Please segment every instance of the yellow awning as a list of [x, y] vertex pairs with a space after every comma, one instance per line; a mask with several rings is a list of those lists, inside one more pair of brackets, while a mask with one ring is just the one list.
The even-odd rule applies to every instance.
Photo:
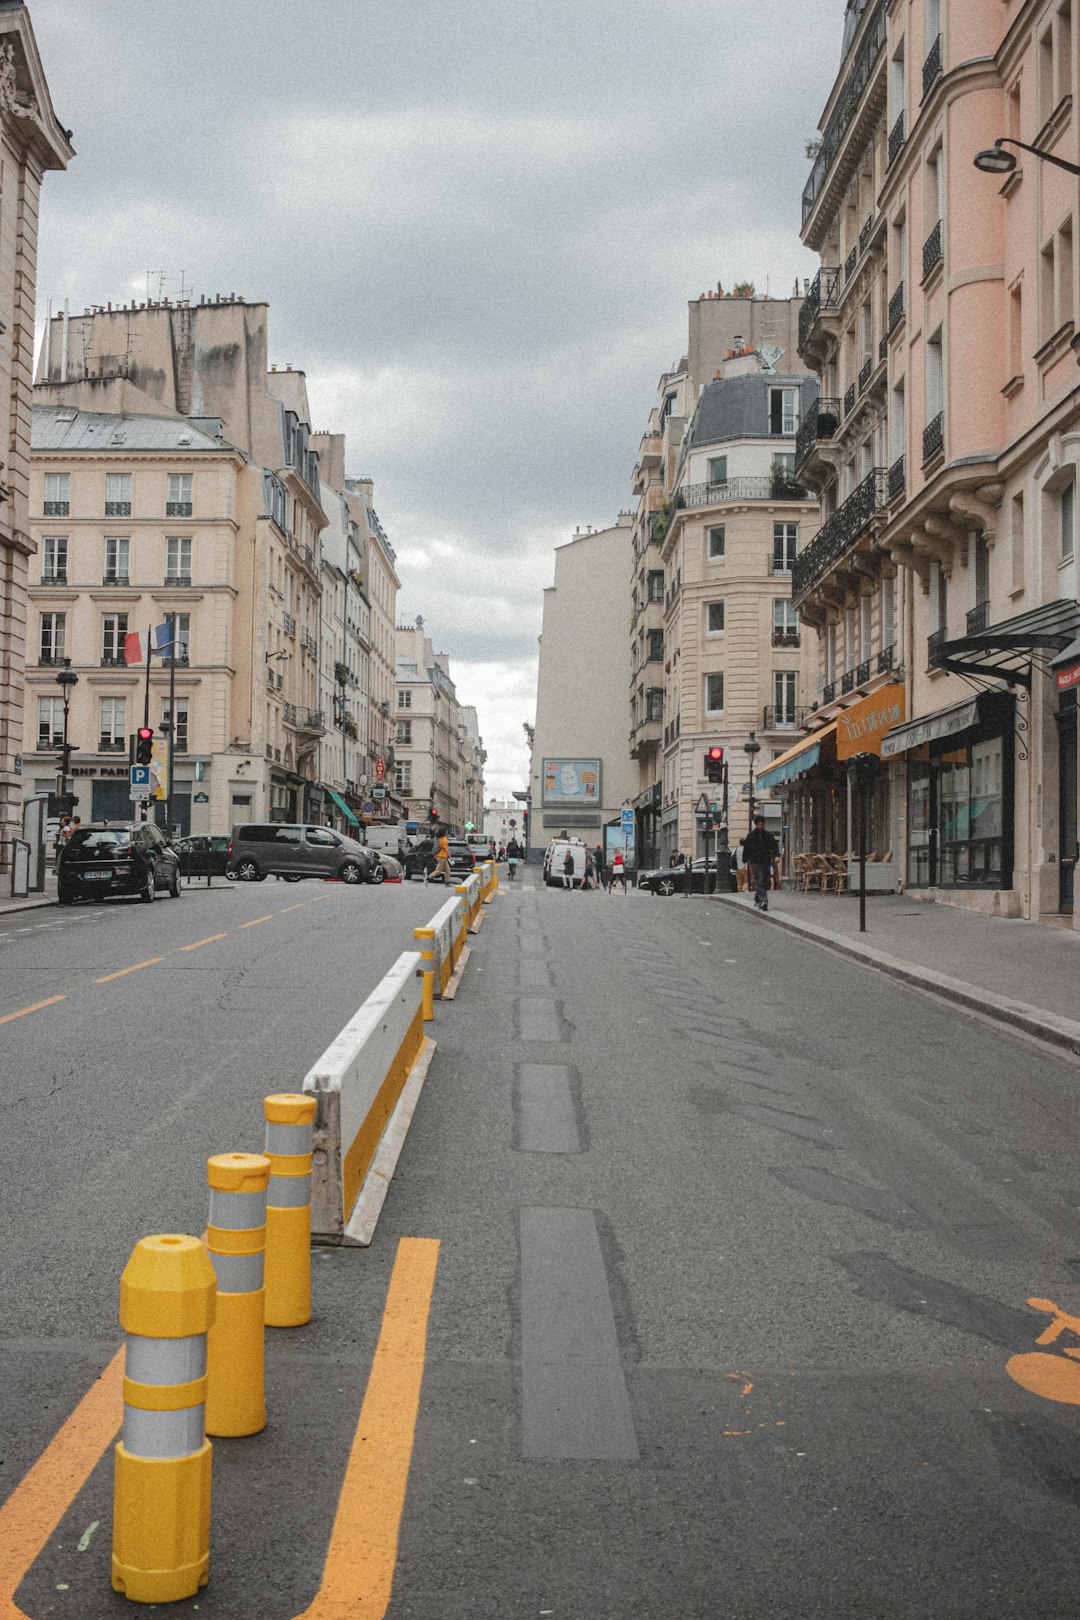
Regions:
[[757, 786], [762, 791], [768, 791], [815, 765], [820, 757], [822, 743], [837, 732], [837, 722], [833, 721], [815, 732], [800, 739], [798, 743], [774, 760], [760, 772], [757, 778]]

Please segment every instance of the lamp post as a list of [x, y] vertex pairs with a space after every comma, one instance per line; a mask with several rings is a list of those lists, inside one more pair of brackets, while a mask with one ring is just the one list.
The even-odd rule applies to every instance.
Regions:
[[1005, 145], [1017, 147], [1075, 176], [1080, 176], [1080, 166], [1037, 147], [1010, 137], [998, 137], [992, 148], [978, 152], [973, 159], [974, 166], [982, 172], [999, 175], [1011, 173], [1017, 167], [1017, 160], [1013, 153], [1002, 150]]
[[749, 815], [748, 828], [752, 829], [753, 825], [755, 800], [754, 795], [754, 760], [762, 745], [756, 740], [754, 732], [750, 731], [749, 741], [743, 744], [743, 750], [748, 757], [749, 777]]
[[63, 706], [63, 728], [61, 778], [61, 798], [66, 806], [69, 769], [69, 745], [68, 736], [70, 695], [79, 680], [77, 674], [71, 667], [71, 659], [65, 656], [63, 666], [57, 676], [57, 681], [62, 690]]

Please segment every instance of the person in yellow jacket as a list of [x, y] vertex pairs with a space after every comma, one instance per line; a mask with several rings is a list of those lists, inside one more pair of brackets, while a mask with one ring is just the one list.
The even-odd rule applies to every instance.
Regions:
[[444, 831], [438, 838], [436, 846], [436, 861], [431, 873], [433, 879], [441, 876], [445, 884], [449, 884], [452, 880], [452, 876], [449, 859], [449, 847], [447, 835]]

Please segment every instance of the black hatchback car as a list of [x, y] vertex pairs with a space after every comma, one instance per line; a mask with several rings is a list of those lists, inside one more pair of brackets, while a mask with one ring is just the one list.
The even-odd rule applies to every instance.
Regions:
[[93, 822], [77, 828], [61, 853], [58, 865], [58, 903], [70, 905], [78, 901], [98, 902], [116, 896], [136, 896], [150, 904], [161, 889], [175, 898], [180, 896], [180, 859], [155, 823], [125, 822]]

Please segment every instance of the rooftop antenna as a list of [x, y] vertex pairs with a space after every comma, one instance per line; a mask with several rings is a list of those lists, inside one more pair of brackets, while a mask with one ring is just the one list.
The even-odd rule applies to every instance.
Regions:
[[146, 301], [148, 305], [152, 299], [151, 285], [153, 276], [158, 278], [158, 286], [157, 299], [160, 303], [163, 296], [167, 273], [163, 270], [155, 270], [147, 269], [146, 274]]

